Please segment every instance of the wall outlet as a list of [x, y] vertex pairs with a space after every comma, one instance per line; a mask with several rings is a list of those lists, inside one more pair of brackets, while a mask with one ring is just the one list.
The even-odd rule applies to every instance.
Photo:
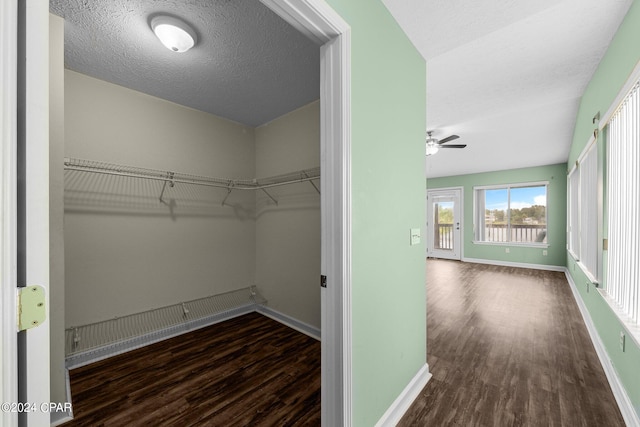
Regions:
[[547, 256], [548, 254], [548, 252], [545, 248], [542, 252], [543, 257], [544, 256]]
[[621, 351], [624, 352], [625, 350], [625, 333], [622, 331], [620, 331], [620, 336], [619, 343]]
[[510, 253], [510, 248], [505, 248], [505, 253]]

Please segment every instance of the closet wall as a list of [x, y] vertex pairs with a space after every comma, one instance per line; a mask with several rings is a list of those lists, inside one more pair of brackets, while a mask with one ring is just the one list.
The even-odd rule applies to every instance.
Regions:
[[[265, 195], [260, 192], [256, 193], [256, 284], [272, 309], [320, 329], [320, 246], [321, 242], [320, 217], [320, 195], [309, 182], [276, 188], [269, 192], [279, 201], [277, 206]], [[256, 177], [276, 175], [302, 169], [314, 168], [320, 166], [320, 102], [316, 101], [281, 117], [256, 129]], [[314, 183], [320, 189], [320, 184], [317, 179]]]
[[51, 309], [49, 311], [50, 329], [50, 389], [52, 402], [66, 402], [65, 361], [65, 314], [64, 232], [64, 206], [63, 202], [64, 186], [63, 172], [64, 148], [64, 19], [50, 13], [49, 18], [49, 41], [50, 45], [49, 66], [49, 112], [50, 116], [49, 131], [49, 175], [50, 179], [49, 188], [49, 220], [50, 268], [49, 301]]
[[[227, 191], [177, 184], [164, 195], [165, 205], [158, 200], [163, 182], [66, 171], [65, 195], [66, 327], [85, 324], [251, 286], [255, 281], [255, 193], [235, 191], [229, 197], [225, 206], [220, 205]], [[65, 156], [149, 168], [217, 177], [252, 178], [255, 172], [255, 148], [254, 129], [74, 72], [65, 70]]]
[[[270, 308], [316, 328], [320, 328], [320, 197], [317, 190], [308, 182], [270, 188], [269, 192], [278, 202], [277, 206], [264, 192], [234, 190], [222, 206], [227, 191], [177, 183], [163, 195], [164, 204], [159, 199], [163, 182], [70, 171], [65, 171], [65, 268], [66, 327], [77, 326], [255, 285], [268, 302]], [[118, 164], [223, 178], [247, 179], [267, 177], [320, 166], [320, 123], [319, 100], [255, 129], [77, 73], [65, 70], [65, 156]]]

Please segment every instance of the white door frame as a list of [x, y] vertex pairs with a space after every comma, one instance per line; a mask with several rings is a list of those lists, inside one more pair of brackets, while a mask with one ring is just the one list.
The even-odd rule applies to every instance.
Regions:
[[261, 0], [265, 5], [298, 30], [321, 45], [321, 201], [321, 274], [327, 277], [327, 287], [321, 289], [321, 367], [321, 417], [323, 426], [352, 426], [351, 284], [351, 166], [350, 157], [351, 135], [351, 55], [350, 28], [346, 22], [322, 0]]
[[[458, 251], [451, 256], [440, 256], [443, 258], [463, 260], [464, 244], [464, 187], [449, 187], [447, 188], [442, 188], [427, 190], [427, 213], [431, 212], [432, 200], [430, 197], [446, 197], [457, 198], [458, 203], [456, 207], [456, 211], [459, 221], [459, 225], [458, 229], [454, 229], [454, 246]], [[429, 223], [433, 220], [428, 213], [427, 236], [427, 256], [434, 256], [433, 241], [433, 224]]]
[[[350, 26], [322, 0], [260, 0], [289, 23], [321, 45], [321, 88], [322, 250], [321, 273], [328, 277], [327, 286], [321, 290], [322, 310], [322, 425], [327, 426], [352, 425], [351, 330], [351, 183], [350, 144], [351, 140], [350, 65], [351, 56]], [[0, 287], [1, 329], [3, 344], [0, 355], [2, 387], [0, 396], [4, 402], [17, 401], [17, 342], [15, 338], [16, 228], [16, 172], [17, 118], [16, 79], [18, 25], [16, 21], [18, 1], [27, 2], [27, 49], [30, 60], [27, 79], [27, 106], [30, 122], [28, 138], [32, 143], [26, 155], [33, 170], [28, 171], [30, 183], [39, 185], [41, 191], [27, 200], [29, 213], [34, 212], [32, 220], [27, 219], [27, 246], [42, 248], [33, 254], [39, 262], [46, 258], [47, 268], [36, 268], [30, 263], [28, 281], [45, 286], [48, 293], [48, 4], [46, 0], [2, 0], [0, 8], [0, 46], [3, 52], [0, 73], [2, 92], [0, 117], [2, 121], [2, 160], [0, 173], [2, 216], [0, 220], [2, 243], [0, 259], [2, 269]], [[49, 344], [48, 321], [28, 335], [28, 355], [38, 356], [38, 361], [29, 360], [28, 390], [39, 395], [27, 395], [30, 401], [49, 402]], [[49, 415], [39, 411], [27, 417], [27, 425], [48, 425]], [[15, 413], [1, 412], [2, 425], [17, 425]]]
[[[2, 56], [0, 71], [2, 90], [2, 159], [0, 175], [2, 181], [1, 258], [2, 272], [0, 287], [2, 315], [1, 327], [2, 339], [1, 363], [2, 377], [2, 401], [12, 403], [27, 402], [36, 404], [32, 412], [15, 413], [2, 411], [0, 417], [4, 425], [23, 425], [32, 426], [49, 425], [50, 415], [43, 405], [50, 401], [49, 373], [49, 322], [45, 321], [37, 327], [20, 333], [22, 338], [17, 339], [16, 310], [17, 286], [40, 285], [45, 289], [45, 304], [48, 319], [49, 263], [49, 140], [48, 136], [49, 64], [49, 5], [47, 0], [3, 0], [0, 19]], [[19, 146], [24, 146], [24, 179], [21, 185], [18, 179]], [[19, 40], [27, 54], [24, 63], [19, 67]], [[19, 239], [24, 250], [26, 267], [20, 268]], [[18, 184], [23, 188], [24, 199], [19, 199]], [[21, 223], [24, 227], [24, 235], [18, 231]], [[19, 210], [19, 202], [25, 213]], [[19, 75], [24, 76], [24, 80], [19, 80]], [[25, 17], [19, 21], [18, 15]], [[24, 102], [20, 108], [20, 98]]]
[[[0, 316], [0, 328], [2, 348], [0, 355], [0, 402], [17, 402], [17, 352], [16, 313], [17, 249], [16, 244], [17, 214], [16, 210], [17, 202], [17, 174], [16, 170], [17, 160], [17, 72], [16, 68], [17, 60], [17, 0], [7, 0], [0, 2], [0, 72], [0, 133], [2, 155], [1, 159], [0, 188], [1, 206], [0, 223], [0, 308], [2, 312]], [[0, 425], [6, 426], [17, 425], [17, 414], [0, 410]]]

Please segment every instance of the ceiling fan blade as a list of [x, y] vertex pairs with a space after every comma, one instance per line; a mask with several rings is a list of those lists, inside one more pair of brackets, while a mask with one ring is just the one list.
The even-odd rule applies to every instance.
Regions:
[[440, 144], [440, 145], [448, 142], [459, 138], [459, 136], [457, 135], [452, 135], [448, 137], [441, 140], [439, 140], [438, 144]]
[[438, 147], [441, 148], [464, 148], [468, 145], [464, 144], [454, 144], [452, 145], [445, 145]]

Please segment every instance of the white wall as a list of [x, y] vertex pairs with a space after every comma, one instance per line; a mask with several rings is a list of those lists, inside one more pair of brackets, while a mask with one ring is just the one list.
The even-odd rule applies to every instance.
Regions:
[[[277, 206], [264, 194], [257, 192], [256, 239], [256, 281], [259, 291], [267, 298], [269, 307], [320, 329], [320, 238], [320, 196], [309, 183], [299, 183], [288, 186], [271, 189], [270, 193], [279, 201]], [[256, 129], [256, 174], [258, 178], [286, 173], [320, 166], [320, 118], [319, 101], [316, 101]]]
[[[227, 191], [179, 184], [167, 190], [164, 199], [171, 207], [159, 202], [162, 182], [73, 172], [65, 172], [65, 222], [66, 326], [81, 325], [253, 285], [255, 281], [255, 194], [237, 191], [232, 193], [225, 206], [220, 205]], [[216, 177], [243, 178], [252, 177], [255, 172], [254, 130], [239, 124], [67, 70], [65, 74], [65, 156]]]
[[[65, 211], [64, 250], [66, 270], [66, 327], [81, 325], [232, 290], [256, 284], [271, 308], [316, 327], [320, 328], [320, 197], [310, 183], [302, 183], [274, 188], [269, 191], [279, 202], [277, 206], [263, 193], [234, 191], [222, 207], [225, 189], [211, 189], [180, 184], [166, 190], [163, 205], [159, 200], [163, 182], [66, 171], [65, 176]], [[266, 177], [319, 166], [320, 113], [317, 101], [254, 129], [68, 70], [65, 74], [65, 156], [69, 157], [217, 177], [241, 178]]]
[[49, 151], [50, 159], [49, 165], [50, 181], [49, 198], [50, 240], [50, 304], [53, 308], [50, 312], [50, 394], [52, 402], [66, 402], [65, 363], [65, 348], [64, 331], [65, 327], [64, 308], [65, 301], [64, 272], [64, 232], [63, 228], [64, 216], [63, 193], [64, 189], [63, 172], [64, 146], [64, 19], [50, 14], [49, 36], [50, 48], [50, 61], [49, 108], [50, 118], [49, 135], [50, 147]]

